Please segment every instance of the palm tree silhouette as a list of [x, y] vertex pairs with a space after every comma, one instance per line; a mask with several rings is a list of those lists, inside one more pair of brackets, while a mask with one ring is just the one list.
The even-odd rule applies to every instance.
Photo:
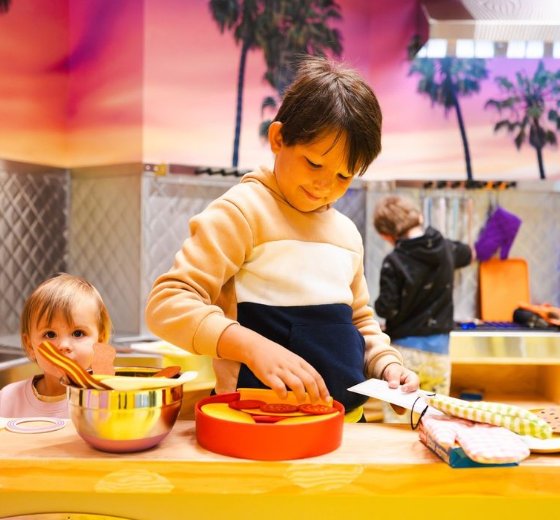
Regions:
[[[504, 99], [499, 100], [491, 99], [486, 102], [485, 108], [492, 107], [497, 109], [499, 113], [505, 112], [509, 116], [495, 123], [494, 131], [496, 132], [503, 128], [512, 133], [516, 133], [514, 140], [515, 146], [519, 150], [528, 137], [529, 144], [536, 149], [540, 178], [546, 179], [542, 150], [548, 144], [553, 146], [557, 145], [556, 131], [560, 130], [560, 70], [555, 73], [547, 71], [541, 60], [532, 79], [524, 72], [516, 72], [516, 85], [505, 77], [496, 77], [495, 80], [499, 87], [505, 94]], [[545, 128], [544, 117], [548, 107], [548, 120], [552, 122], [552, 130]], [[530, 131], [527, 137], [527, 127]]]
[[[263, 52], [267, 68], [264, 78], [276, 92], [276, 96], [268, 96], [262, 101], [261, 116], [268, 109], [274, 111], [287, 86], [292, 82], [294, 75], [294, 66], [298, 56], [309, 55], [324, 55], [328, 53], [339, 57], [343, 50], [342, 37], [338, 29], [328, 26], [332, 21], [341, 19], [340, 7], [335, 0], [269, 0], [263, 15], [259, 20], [260, 29], [258, 33], [259, 45]], [[270, 120], [265, 120], [260, 125], [259, 134], [263, 137], [267, 137]]]
[[266, 0], [210, 0], [209, 4], [212, 15], [222, 33], [227, 29], [233, 31], [233, 35], [236, 42], [241, 44], [241, 53], [239, 65], [237, 87], [237, 100], [236, 117], [232, 166], [237, 168], [239, 160], [239, 149], [242, 113], [244, 80], [247, 54], [249, 50], [258, 47], [257, 37], [258, 27], [258, 21], [265, 7]]
[[428, 95], [433, 105], [438, 104], [443, 106], [446, 116], [451, 109], [455, 110], [460, 130], [463, 146], [468, 181], [473, 179], [472, 164], [465, 125], [458, 97], [467, 96], [480, 91], [480, 81], [488, 77], [488, 72], [486, 68], [484, 59], [462, 59], [450, 57], [443, 58], [417, 58], [413, 59], [408, 75], [417, 74], [421, 76], [417, 89], [418, 93]]
[[327, 26], [328, 20], [340, 18], [340, 8], [334, 0], [210, 0], [209, 4], [212, 15], [222, 33], [226, 30], [233, 32], [234, 39], [241, 47], [237, 86], [237, 98], [236, 119], [232, 165], [238, 167], [240, 136], [242, 116], [244, 79], [247, 55], [250, 50], [259, 48], [263, 50], [267, 68], [265, 79], [280, 95], [293, 78], [292, 59], [298, 53], [316, 54], [329, 50], [338, 56], [342, 50], [341, 37], [338, 31]]
[[0, 14], [7, 13], [9, 9], [11, 1], [12, 0], [0, 0]]

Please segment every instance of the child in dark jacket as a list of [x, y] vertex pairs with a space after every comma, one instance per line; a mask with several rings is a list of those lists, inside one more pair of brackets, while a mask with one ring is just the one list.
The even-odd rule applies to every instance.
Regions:
[[[454, 270], [469, 265], [474, 258], [470, 245], [444, 238], [439, 231], [431, 227], [423, 230], [423, 219], [420, 210], [412, 200], [403, 196], [386, 196], [379, 200], [374, 211], [374, 226], [382, 238], [394, 246], [394, 250], [383, 260], [380, 276], [380, 292], [375, 304], [377, 314], [386, 319], [386, 333], [390, 336], [393, 345], [401, 352], [406, 366], [418, 374], [421, 389], [449, 395], [451, 364], [449, 354], [449, 333], [454, 328], [453, 311], [453, 286]], [[397, 417], [386, 409], [386, 420], [396, 421]], [[406, 414], [401, 421], [408, 421]]]

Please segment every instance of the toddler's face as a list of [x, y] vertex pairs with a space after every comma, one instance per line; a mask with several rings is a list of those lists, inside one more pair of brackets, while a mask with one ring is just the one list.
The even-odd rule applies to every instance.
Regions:
[[30, 331], [29, 341], [38, 364], [45, 374], [60, 377], [60, 372], [42, 357], [38, 351], [38, 345], [44, 341], [47, 341], [57, 348], [62, 354], [76, 362], [85, 369], [90, 368], [93, 358], [93, 345], [98, 342], [100, 333], [98, 325], [98, 308], [96, 303], [91, 299], [84, 301], [72, 311], [73, 325], [69, 323], [61, 312], [56, 312], [48, 325], [44, 317], [40, 323], [33, 324]]
[[280, 133], [281, 123], [276, 122], [271, 125], [269, 135], [272, 150], [276, 156], [274, 169], [278, 185], [283, 195], [292, 206], [303, 212], [312, 212], [327, 204], [331, 204], [344, 195], [350, 186], [353, 176], [352, 172], [348, 172], [346, 149], [346, 142], [344, 134], [333, 147], [336, 136], [336, 132], [329, 133], [313, 143], [288, 146], [284, 144]]

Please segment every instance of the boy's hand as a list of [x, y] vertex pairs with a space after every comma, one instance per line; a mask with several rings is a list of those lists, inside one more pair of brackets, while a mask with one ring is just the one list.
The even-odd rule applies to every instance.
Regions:
[[264, 347], [266, 351], [262, 355], [258, 355], [251, 361], [246, 363], [256, 377], [268, 386], [283, 400], [287, 397], [287, 386], [291, 389], [299, 402], [304, 402], [307, 393], [312, 403], [316, 403], [321, 399], [328, 401], [329, 393], [322, 377], [307, 361], [282, 346], [266, 339], [270, 343]]
[[419, 379], [416, 373], [415, 373], [398, 363], [394, 362], [387, 365], [382, 374], [382, 379], [388, 382], [388, 387], [394, 389], [402, 385], [402, 391], [407, 393], [416, 391], [419, 387]]
[[299, 402], [304, 402], [307, 393], [313, 404], [322, 399], [326, 401], [330, 399], [329, 393], [322, 377], [307, 361], [282, 346], [247, 328], [237, 325], [232, 325], [223, 332], [218, 343], [218, 353], [221, 357], [235, 360], [246, 364], [259, 380], [272, 389], [280, 399], [285, 399], [287, 395], [287, 386], [291, 389]]

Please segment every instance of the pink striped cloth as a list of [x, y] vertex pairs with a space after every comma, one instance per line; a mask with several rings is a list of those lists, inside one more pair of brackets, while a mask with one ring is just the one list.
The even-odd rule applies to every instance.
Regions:
[[453, 447], [455, 444], [459, 444], [470, 459], [483, 464], [493, 464], [519, 462], [529, 456], [530, 452], [525, 443], [514, 433], [506, 428], [482, 423], [477, 423], [463, 419], [446, 416], [427, 415], [422, 418], [422, 425], [426, 432], [439, 444], [445, 448]]

